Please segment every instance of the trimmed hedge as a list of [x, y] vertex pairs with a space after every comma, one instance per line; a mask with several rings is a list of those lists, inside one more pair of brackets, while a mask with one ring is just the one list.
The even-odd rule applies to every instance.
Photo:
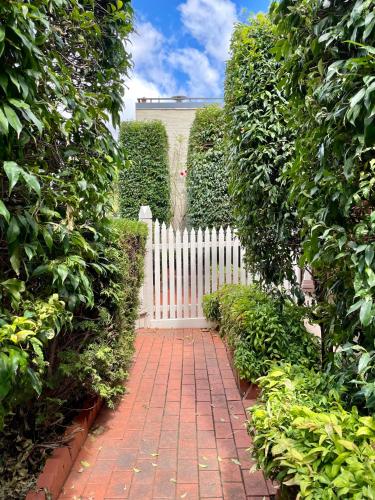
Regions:
[[130, 161], [130, 167], [127, 163], [120, 171], [119, 178], [119, 202], [121, 216], [131, 219], [138, 219], [139, 210], [141, 205], [150, 205], [152, 212], [153, 218], [168, 223], [171, 217], [170, 188], [170, 178], [168, 156], [168, 139], [164, 124], [159, 120], [144, 122], [125, 122], [121, 124], [120, 135], [120, 144], [125, 150]]
[[306, 330], [303, 321], [307, 311], [288, 300], [283, 301], [279, 298], [275, 298], [264, 292], [256, 285], [247, 286], [239, 285], [226, 285], [216, 292], [205, 296], [203, 300], [203, 307], [206, 318], [219, 323], [221, 336], [225, 338], [228, 345], [234, 352], [234, 364], [241, 378], [253, 382], [259, 377], [266, 374], [271, 365], [278, 361], [289, 361], [293, 363], [299, 363], [309, 367], [317, 366], [319, 362], [319, 344], [318, 339]]
[[340, 405], [340, 390], [331, 377], [300, 366], [287, 365], [274, 367], [259, 381], [262, 391], [260, 403], [249, 409], [251, 418], [247, 426], [253, 439], [253, 452], [260, 466], [268, 476], [279, 481], [288, 491], [285, 498], [303, 498], [311, 500], [319, 499], [326, 500], [341, 498], [361, 499], [374, 499], [375, 492], [375, 419], [371, 417], [360, 417], [355, 406], [349, 412]]
[[232, 218], [230, 201], [228, 191], [228, 172], [224, 137], [225, 125], [224, 110], [215, 104], [198, 110], [190, 132], [187, 167], [187, 220], [189, 225], [196, 228], [228, 226], [231, 222]]

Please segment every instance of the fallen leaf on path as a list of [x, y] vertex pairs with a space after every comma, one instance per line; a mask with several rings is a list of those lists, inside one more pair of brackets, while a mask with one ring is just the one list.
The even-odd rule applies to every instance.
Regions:
[[171, 478], [170, 481], [170, 482], [177, 483], [176, 479], [175, 478]]
[[137, 468], [133, 468], [133, 470], [136, 474], [137, 473], [141, 472], [141, 470]]
[[232, 458], [231, 461], [235, 464], [241, 466], [241, 464], [239, 460], [234, 458]]
[[99, 425], [99, 426], [92, 430], [91, 434], [95, 436], [98, 436], [104, 433], [105, 429], [105, 427], [101, 425]]
[[203, 468], [207, 468], [209, 466], [207, 464], [203, 464], [199, 463], [199, 465], [198, 463], [199, 467]]

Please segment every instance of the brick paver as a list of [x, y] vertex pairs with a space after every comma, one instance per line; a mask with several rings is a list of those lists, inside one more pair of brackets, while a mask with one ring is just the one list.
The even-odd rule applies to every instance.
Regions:
[[133, 499], [140, 500], [169, 498], [190, 500], [197, 499], [253, 500], [272, 497], [275, 492], [270, 482], [266, 482], [261, 472], [250, 472], [252, 462], [246, 449], [250, 446], [250, 439], [244, 427], [246, 415], [229, 363], [224, 345], [219, 337], [211, 332], [187, 329], [170, 331], [138, 331], [135, 360], [127, 384], [128, 393], [115, 410], [105, 409], [101, 411], [93, 429], [79, 455], [59, 499]]

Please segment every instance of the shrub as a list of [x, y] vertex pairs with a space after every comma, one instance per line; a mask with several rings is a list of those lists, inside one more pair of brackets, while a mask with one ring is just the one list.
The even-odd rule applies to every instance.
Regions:
[[150, 205], [152, 212], [153, 218], [168, 223], [171, 217], [170, 198], [170, 177], [168, 159], [168, 141], [165, 126], [161, 121], [151, 121], [147, 122], [125, 122], [121, 124], [120, 135], [120, 145], [126, 151], [131, 165], [126, 163], [120, 171], [119, 177], [120, 211], [122, 216], [131, 219], [138, 219], [139, 210], [141, 205]]
[[342, 385], [347, 388], [343, 395], [343, 404], [349, 408], [354, 405], [359, 409], [360, 413], [365, 414], [374, 414], [375, 410], [375, 350], [368, 351], [359, 345], [349, 343], [344, 345], [338, 350], [334, 354], [332, 362], [328, 367], [328, 371], [332, 374], [337, 383]]
[[250, 414], [249, 430], [253, 438], [253, 450], [259, 464], [267, 474], [293, 489], [299, 488], [299, 498], [314, 499], [353, 498], [355, 499], [373, 498], [375, 491], [375, 420], [371, 417], [360, 417], [355, 407], [350, 412], [343, 409], [340, 403], [340, 392], [334, 384], [332, 378], [300, 366], [285, 365], [272, 368], [266, 377], [261, 378], [259, 382], [262, 390], [261, 402], [249, 410]]
[[[4, 431], [0, 436], [0, 445], [2, 449], [0, 498], [23, 498], [40, 468], [46, 453], [43, 443], [58, 442], [63, 425], [72, 415], [67, 408], [80, 408], [83, 399], [96, 395], [102, 397], [111, 407], [125, 389], [124, 383], [133, 353], [134, 329], [138, 303], [139, 291], [143, 275], [143, 261], [146, 239], [147, 227], [142, 223], [123, 220], [114, 220], [107, 229], [108, 245], [99, 260], [106, 271], [98, 276], [95, 288], [95, 306], [74, 316], [64, 310], [63, 303], [53, 296], [48, 303], [26, 304], [24, 318], [19, 317], [10, 325], [0, 327], [1, 362], [9, 352], [14, 374], [10, 388], [1, 402], [3, 413], [14, 412], [6, 417]], [[2, 396], [8, 383], [8, 377], [0, 379]], [[49, 351], [41, 352], [44, 342], [52, 338]], [[14, 332], [4, 338], [3, 332], [11, 329], [14, 323]], [[26, 328], [33, 332], [29, 334], [19, 328]], [[38, 399], [31, 399], [35, 393], [39, 395]], [[22, 348], [22, 357], [18, 354]]]
[[112, 239], [113, 243], [105, 252], [105, 257], [109, 264], [107, 275], [100, 285], [96, 317], [76, 324], [76, 334], [80, 332], [84, 333], [88, 341], [80, 346], [80, 350], [65, 349], [59, 352], [59, 387], [63, 381], [71, 387], [73, 381], [78, 382], [87, 395], [97, 395], [105, 399], [108, 404], [112, 405], [116, 397], [124, 392], [124, 382], [134, 349], [134, 327], [138, 312], [139, 291], [143, 278], [143, 262], [147, 233], [147, 226], [139, 222], [117, 219], [112, 222]]
[[198, 110], [190, 132], [187, 166], [187, 220], [189, 225], [196, 228], [228, 226], [232, 218], [230, 201], [228, 191], [228, 170], [225, 152], [224, 129], [224, 110], [215, 104]]
[[36, 394], [40, 395], [43, 388], [43, 377], [47, 364], [44, 355], [43, 350], [48, 341], [60, 333], [61, 329], [69, 323], [72, 315], [65, 311], [65, 305], [63, 301], [59, 301], [56, 293], [46, 301], [26, 302], [23, 306], [23, 314], [18, 316], [11, 316], [6, 319], [4, 315], [0, 320], [0, 432], [3, 427], [5, 418], [16, 406], [29, 400]]
[[228, 285], [213, 294], [204, 297], [204, 313], [209, 320], [218, 321], [220, 326], [220, 332], [234, 352], [234, 364], [241, 378], [254, 382], [259, 376], [264, 375], [275, 361], [289, 361], [293, 363], [300, 363], [310, 367], [315, 365], [319, 362], [318, 347], [318, 340], [304, 328], [303, 320], [306, 314], [306, 310], [287, 300], [283, 303], [280, 298], [275, 298], [264, 292], [257, 286]]
[[230, 176], [230, 192], [236, 227], [242, 244], [246, 249], [246, 260], [251, 269], [256, 273], [268, 284], [282, 284], [285, 278], [294, 283], [293, 261], [299, 253], [299, 243], [296, 231], [299, 225], [296, 220], [293, 207], [289, 204], [288, 195], [289, 183], [283, 178], [283, 172], [293, 157], [295, 132], [294, 127], [289, 125], [285, 113], [288, 107], [279, 72], [280, 65], [273, 53], [273, 48], [277, 38], [274, 27], [267, 16], [259, 15], [245, 24], [241, 23], [236, 26], [232, 37], [230, 58], [227, 65], [225, 87], [225, 111], [227, 118], [227, 142]]

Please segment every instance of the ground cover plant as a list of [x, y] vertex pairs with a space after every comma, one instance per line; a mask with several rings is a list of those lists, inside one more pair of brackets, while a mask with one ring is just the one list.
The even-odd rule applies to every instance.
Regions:
[[262, 389], [262, 395], [259, 403], [250, 409], [249, 431], [253, 438], [253, 449], [259, 464], [266, 473], [288, 487], [287, 497], [313, 499], [333, 499], [337, 498], [370, 499], [375, 495], [375, 419], [369, 416], [360, 416], [356, 408], [345, 410], [340, 403], [340, 392], [343, 386], [335, 384], [332, 377], [309, 370], [304, 367], [288, 365], [275, 366], [259, 382]]
[[0, 266], [0, 435], [2, 454], [0, 460], [1, 498], [22, 498], [48, 451], [72, 414], [71, 409], [78, 409], [84, 397], [95, 394], [112, 401], [123, 389], [120, 379], [125, 374], [132, 348], [133, 325], [141, 275], [141, 259], [145, 236], [143, 226], [133, 226], [125, 222], [112, 222], [113, 185], [117, 177], [117, 167], [124, 163], [124, 157], [114, 141], [107, 125], [110, 120], [118, 125], [123, 89], [123, 77], [131, 64], [124, 43], [132, 29], [132, 12], [129, 1], [41, 0], [37, 2], [3, 2], [0, 6], [0, 174], [1, 180], [0, 225], [1, 255]]
[[241, 378], [254, 383], [261, 376], [266, 374], [270, 366], [277, 361], [288, 361], [311, 367], [319, 365], [319, 340], [307, 331], [303, 322], [306, 312], [305, 308], [299, 308], [290, 301], [281, 301], [280, 297], [272, 296], [265, 292], [257, 285], [246, 286], [242, 285], [228, 285], [223, 287], [218, 291], [204, 297], [203, 307], [205, 315], [209, 320], [218, 322], [220, 330], [220, 335], [224, 337], [229, 348], [233, 350], [234, 358], [234, 365]]
[[195, 118], [190, 132], [187, 165], [187, 222], [190, 226], [198, 228], [227, 226], [231, 224], [232, 217], [228, 187], [229, 180], [224, 136], [225, 126], [225, 114], [223, 109], [216, 105], [213, 105], [197, 110]]
[[163, 123], [157, 120], [146, 122], [125, 122], [121, 124], [120, 135], [120, 145], [126, 152], [131, 164], [125, 162], [120, 170], [119, 179], [119, 203], [122, 216], [133, 219], [138, 219], [139, 210], [141, 205], [149, 205], [154, 219], [168, 223], [171, 217], [170, 182], [168, 155], [168, 142], [166, 130]]

